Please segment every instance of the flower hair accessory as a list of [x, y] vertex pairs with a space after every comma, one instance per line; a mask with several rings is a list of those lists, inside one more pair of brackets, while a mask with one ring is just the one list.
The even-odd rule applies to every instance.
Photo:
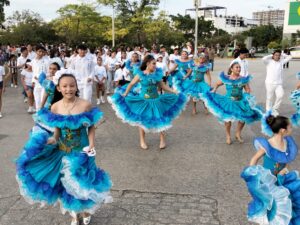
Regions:
[[60, 69], [62, 70], [58, 70], [55, 74], [54, 78], [53, 79], [54, 84], [57, 85], [58, 83], [59, 78], [64, 74], [71, 74], [75, 76], [75, 71], [71, 69]]
[[270, 110], [264, 114], [261, 120], [261, 129], [262, 133], [270, 137], [272, 137], [274, 133], [273, 132], [271, 128], [267, 122], [267, 118], [271, 115], [272, 115], [272, 110]]

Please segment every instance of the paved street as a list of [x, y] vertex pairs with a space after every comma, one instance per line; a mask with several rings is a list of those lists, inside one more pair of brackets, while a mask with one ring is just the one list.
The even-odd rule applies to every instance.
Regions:
[[[167, 134], [168, 147], [164, 151], [159, 151], [159, 134], [147, 134], [148, 151], [139, 150], [138, 129], [125, 124], [115, 117], [109, 103], [99, 106], [104, 111], [106, 121], [97, 130], [96, 138], [97, 158], [97, 164], [110, 173], [114, 184], [113, 189], [114, 203], [102, 207], [93, 218], [91, 225], [102, 224], [113, 225], [137, 225], [182, 224], [196, 225], [200, 224], [245, 225], [249, 224], [246, 217], [247, 204], [250, 199], [244, 182], [240, 177], [240, 173], [247, 164], [254, 153], [252, 141], [255, 136], [260, 135], [260, 124], [256, 123], [252, 126], [246, 126], [243, 133], [245, 144], [234, 142], [231, 146], [225, 145], [225, 134], [224, 127], [211, 115], [205, 115], [202, 105], [201, 110], [196, 116], [191, 116], [191, 103]], [[0, 225], [61, 225], [70, 224], [70, 219], [68, 215], [61, 215], [58, 207], [49, 207], [41, 208], [27, 204], [19, 194], [18, 186], [15, 179], [15, 169], [14, 162], [27, 138], [33, 123], [21, 96], [21, 88], [16, 89], [8, 87], [4, 95], [3, 117], [0, 121]], [[261, 60], [249, 60], [250, 73], [254, 76], [251, 86], [253, 93], [257, 98], [258, 103], [264, 106], [265, 98], [264, 80], [265, 76], [265, 68]], [[281, 109], [282, 114], [291, 115], [294, 111], [288, 99], [289, 93], [296, 85], [297, 81], [295, 75], [300, 67], [300, 61], [294, 61], [290, 63], [290, 69], [285, 70], [285, 87], [286, 93]], [[230, 60], [216, 60], [215, 71], [213, 75], [213, 81], [217, 81], [218, 73], [222, 70], [226, 70]], [[294, 130], [294, 136], [300, 144], [300, 130]], [[291, 167], [295, 169], [300, 169], [300, 157]], [[220, 92], [225, 90], [221, 87]]]

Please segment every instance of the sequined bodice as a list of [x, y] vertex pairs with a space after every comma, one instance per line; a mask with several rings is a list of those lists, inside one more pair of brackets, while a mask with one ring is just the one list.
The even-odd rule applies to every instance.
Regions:
[[71, 150], [74, 151], [81, 151], [83, 147], [85, 147], [89, 145], [88, 140], [87, 129], [86, 127], [82, 127], [77, 129], [72, 130], [67, 128], [63, 129], [61, 129], [61, 134], [59, 140], [59, 149], [63, 151], [70, 152]]
[[246, 84], [225, 84], [226, 88], [226, 92], [228, 92], [225, 94], [233, 100], [241, 100], [243, 95], [243, 89], [245, 85]]
[[139, 94], [145, 98], [157, 98], [159, 96], [157, 88], [158, 83], [160, 83], [156, 80], [151, 78], [152, 75], [145, 75], [145, 76], [141, 81], [141, 94]]
[[270, 170], [272, 173], [272, 174], [276, 175], [287, 165], [284, 163], [279, 163], [275, 161], [266, 155], [265, 155], [263, 159], [263, 167]]
[[194, 67], [192, 73], [191, 79], [195, 82], [203, 82], [204, 80], [204, 78], [206, 71], [203, 71], [203, 69], [198, 69], [198, 67]]

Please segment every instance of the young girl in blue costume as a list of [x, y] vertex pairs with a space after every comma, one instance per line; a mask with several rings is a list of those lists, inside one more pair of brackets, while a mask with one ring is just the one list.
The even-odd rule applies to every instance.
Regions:
[[[264, 133], [272, 136], [268, 139], [261, 137], [254, 139], [254, 146], [257, 152], [252, 158], [250, 162], [250, 166], [244, 169], [241, 176], [245, 181], [249, 191], [253, 199], [248, 206], [248, 220], [261, 224], [288, 225], [300, 225], [300, 181], [298, 171], [288, 171], [288, 165], [295, 160], [298, 153], [298, 148], [291, 134], [292, 130], [291, 124], [288, 118], [281, 116], [275, 117], [269, 113], [263, 118], [262, 125]], [[257, 165], [258, 161], [263, 157], [263, 165]]]
[[125, 63], [125, 70], [126, 76], [130, 76], [131, 78], [132, 80], [134, 76], [134, 69], [135, 67], [139, 67], [141, 64], [139, 59], [139, 55], [137, 53], [133, 53], [131, 57], [131, 59], [127, 60]]
[[[239, 75], [241, 68], [238, 63], [233, 63], [230, 68], [228, 75], [221, 73], [220, 80], [216, 83], [215, 87], [212, 92], [208, 92], [201, 94], [201, 98], [204, 102], [209, 111], [213, 114], [218, 118], [220, 122], [225, 123], [226, 133], [226, 143], [231, 145], [231, 126], [233, 121], [238, 121], [237, 130], [235, 136], [238, 141], [242, 143], [241, 133], [245, 123], [249, 124], [256, 121], [261, 119], [262, 113], [260, 109], [256, 107], [252, 96], [249, 95], [250, 90], [249, 86], [250, 76], [244, 78]], [[226, 89], [226, 95], [222, 95], [215, 93], [217, 89], [220, 85], [225, 85]], [[246, 93], [243, 92], [244, 89]]]
[[[205, 63], [205, 56], [204, 54], [199, 56], [199, 58], [195, 60], [195, 63], [192, 68], [192, 73], [190, 73], [184, 76], [182, 81], [178, 80], [175, 82], [175, 86], [176, 90], [185, 94], [193, 98], [193, 112], [194, 116], [197, 113], [196, 108], [196, 103], [201, 99], [199, 94], [207, 92], [211, 90], [211, 80], [210, 67], [208, 67]], [[208, 83], [206, 83], [204, 78], [206, 74]], [[187, 78], [191, 77], [191, 79]]]
[[179, 61], [179, 59], [175, 59], [174, 67], [168, 72], [168, 78], [167, 78], [169, 86], [172, 87], [173, 85], [173, 80], [182, 80], [184, 76], [188, 77], [191, 74], [192, 70], [193, 60], [190, 60], [188, 57], [188, 53], [186, 49], [183, 49], [181, 53], [181, 57]]
[[29, 203], [39, 203], [52, 205], [56, 203], [60, 203], [62, 213], [69, 212], [72, 217], [72, 225], [79, 225], [79, 213], [83, 218], [83, 224], [89, 224], [92, 215], [104, 203], [112, 201], [109, 192], [112, 184], [109, 175], [104, 171], [97, 167], [95, 163], [95, 151], [94, 147], [95, 141], [95, 125], [103, 116], [102, 112], [96, 108], [92, 108], [88, 101], [78, 98], [78, 90], [76, 80], [74, 76], [70, 74], [64, 74], [59, 78], [57, 90], [62, 94], [63, 98], [52, 105], [50, 112], [47, 108], [43, 108], [36, 113], [40, 121], [45, 125], [55, 128], [53, 136], [44, 131], [32, 133], [30, 138], [16, 162], [17, 170], [17, 178], [21, 193]]
[[[124, 93], [116, 92], [109, 100], [113, 108], [116, 112], [116, 115], [124, 121], [134, 126], [139, 126], [140, 140], [140, 145], [142, 149], [148, 149], [147, 145], [145, 141], [145, 132], [160, 132], [160, 149], [164, 149], [166, 147], [164, 131], [171, 127], [172, 122], [183, 110], [188, 100], [186, 96], [182, 94], [177, 94], [177, 92], [171, 89], [163, 83], [162, 78], [163, 78], [163, 74], [162, 70], [156, 68], [156, 61], [152, 55], [147, 55], [144, 60], [140, 68], [136, 69], [134, 78], [128, 86]], [[132, 87], [139, 82], [141, 86], [141, 91], [139, 95], [134, 96], [129, 94]], [[164, 91], [171, 92], [160, 95], [158, 93], [158, 86], [162, 88]]]
[[43, 72], [43, 74], [39, 76], [39, 82], [44, 89], [43, 97], [42, 100], [41, 104], [41, 108], [45, 107], [49, 109], [50, 109], [52, 101], [53, 101], [55, 90], [56, 90], [54, 80], [53, 82], [54, 75], [55, 77], [56, 72], [60, 70], [60, 67], [58, 63], [54, 62], [49, 65], [48, 73], [46, 76]]

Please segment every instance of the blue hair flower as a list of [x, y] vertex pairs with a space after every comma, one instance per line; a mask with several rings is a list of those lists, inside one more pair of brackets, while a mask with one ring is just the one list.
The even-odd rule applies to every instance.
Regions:
[[274, 133], [273, 132], [271, 128], [268, 124], [267, 122], [267, 118], [271, 115], [272, 115], [272, 110], [270, 110], [264, 114], [261, 120], [261, 125], [262, 133], [270, 137], [272, 137]]

